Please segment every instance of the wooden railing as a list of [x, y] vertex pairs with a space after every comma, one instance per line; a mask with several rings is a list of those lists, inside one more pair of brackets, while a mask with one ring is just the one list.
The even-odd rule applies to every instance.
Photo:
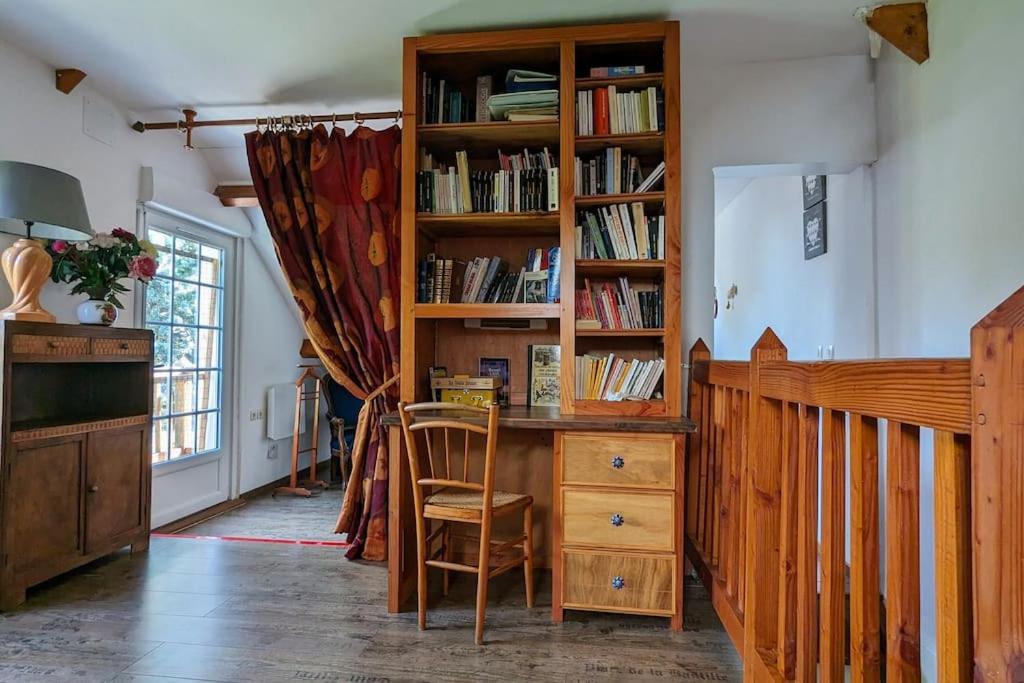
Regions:
[[[848, 664], [853, 681], [915, 681], [921, 678], [921, 600], [934, 600], [938, 680], [1024, 681], [1024, 292], [1022, 288], [971, 330], [971, 358], [810, 362], [788, 362], [786, 348], [769, 327], [752, 349], [750, 361], [715, 361], [701, 340], [692, 348], [689, 410], [699, 429], [687, 444], [687, 554], [711, 593], [713, 603], [743, 660], [746, 680], [842, 681]], [[921, 429], [932, 432], [934, 506], [923, 513], [934, 515], [934, 566], [920, 567]], [[935, 595], [921, 593], [921, 571], [935, 571]], [[846, 551], [846, 496], [849, 500], [849, 556]], [[880, 486], [880, 463], [886, 468], [884, 491]]]

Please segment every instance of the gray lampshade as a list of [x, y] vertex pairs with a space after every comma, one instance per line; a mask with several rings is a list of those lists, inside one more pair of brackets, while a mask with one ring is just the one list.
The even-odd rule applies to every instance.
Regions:
[[91, 238], [92, 232], [80, 183], [77, 178], [56, 170], [28, 163], [0, 160], [0, 232], [22, 236], [29, 234], [26, 221], [32, 222], [30, 236], [54, 239], [78, 240]]

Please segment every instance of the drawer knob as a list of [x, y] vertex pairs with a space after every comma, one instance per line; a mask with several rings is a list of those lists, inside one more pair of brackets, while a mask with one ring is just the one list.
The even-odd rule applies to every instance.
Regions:
[[51, 340], [47, 342], [47, 344], [48, 348], [52, 349], [56, 349], [60, 345], [55, 341]]
[[625, 586], [625, 581], [623, 577], [619, 576], [612, 577], [611, 584], [612, 588], [616, 590], [622, 590]]
[[99, 485], [97, 484], [91, 484], [88, 490], [89, 493], [95, 493], [99, 491]]
[[616, 527], [621, 527], [624, 523], [624, 517], [618, 513], [614, 513], [610, 519], [611, 524]]
[[120, 348], [123, 350], [128, 350], [129, 348], [129, 344], [126, 342], [124, 342], [120, 344]]
[[616, 469], [622, 469], [624, 466], [624, 457], [617, 455], [612, 457], [611, 462], [612, 467]]

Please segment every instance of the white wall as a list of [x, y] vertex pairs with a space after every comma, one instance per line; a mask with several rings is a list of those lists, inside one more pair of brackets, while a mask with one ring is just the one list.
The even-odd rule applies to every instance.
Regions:
[[[716, 358], [749, 360], [751, 347], [768, 325], [788, 347], [789, 358], [796, 360], [816, 360], [819, 346], [833, 345], [836, 358], [862, 358], [875, 356], [875, 334], [873, 238], [869, 175], [863, 166], [850, 174], [827, 176], [827, 254], [805, 262], [802, 241], [803, 200], [800, 176], [755, 177], [723, 208], [716, 218], [715, 249], [715, 284], [720, 307], [714, 325]], [[738, 295], [727, 310], [727, 292], [734, 283], [738, 289]]]
[[[931, 58], [919, 67], [887, 45], [877, 67], [879, 161], [875, 167], [878, 249], [879, 327], [880, 355], [888, 357], [913, 356], [966, 356], [969, 351], [969, 327], [1024, 283], [1021, 255], [1024, 251], [1024, 195], [1021, 191], [1020, 167], [1024, 138], [1021, 116], [1024, 104], [1019, 65], [1020, 36], [1024, 33], [1024, 4], [1016, 0], [930, 0], [928, 5]], [[930, 434], [923, 434], [921, 471], [922, 661], [934, 681], [934, 589], [933, 473]]]
[[[175, 186], [177, 196], [193, 198], [209, 193], [217, 183], [199, 154], [184, 149], [179, 134], [156, 132], [138, 134], [127, 126], [132, 117], [93, 88], [88, 78], [69, 96], [54, 89], [54, 69], [11, 45], [0, 41], [0, 157], [52, 167], [72, 174], [81, 180], [93, 229], [106, 232], [117, 225], [135, 232], [137, 201], [151, 198], [140, 194], [141, 168], [150, 165]], [[288, 474], [290, 441], [279, 443], [277, 460], [268, 460], [263, 421], [249, 422], [249, 410], [265, 407], [265, 389], [269, 384], [294, 381], [302, 335], [292, 299], [284, 297], [274, 280], [281, 277], [268, 270], [267, 259], [258, 257], [251, 239], [242, 239], [238, 249], [242, 252], [242, 311], [238, 311], [240, 348], [236, 366], [240, 378], [239, 415], [234, 416], [241, 455], [238, 475], [241, 492]], [[88, 97], [115, 112], [112, 144], [105, 144], [83, 134], [83, 97]], [[67, 296], [65, 287], [48, 283], [43, 292], [43, 304], [63, 322], [76, 323], [74, 308], [82, 298]], [[134, 297], [126, 295], [117, 325], [134, 326]], [[0, 304], [6, 305], [12, 296], [5, 280], [0, 285]], [[200, 218], [217, 217], [217, 210], [203, 205]], [[329, 440], [321, 438], [321, 457], [329, 456]], [[0, 234], [0, 248], [6, 248], [15, 238]], [[238, 210], [232, 210], [247, 227], [250, 221]], [[237, 229], [238, 219], [229, 222]], [[190, 207], [169, 207], [187, 211]], [[261, 221], [257, 229], [267, 230]]]
[[686, 59], [687, 23], [682, 23], [683, 217], [683, 352], [699, 337], [713, 342], [714, 254], [714, 171], [715, 167], [758, 164], [821, 163], [831, 172], [847, 172], [859, 165], [873, 161], [876, 157], [874, 88], [867, 56], [833, 57], [772, 62], [719, 65], [690, 64]]

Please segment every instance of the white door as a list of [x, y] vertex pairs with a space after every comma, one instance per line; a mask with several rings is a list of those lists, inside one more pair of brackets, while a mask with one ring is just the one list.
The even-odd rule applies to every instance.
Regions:
[[152, 524], [155, 528], [229, 499], [231, 492], [231, 449], [234, 325], [233, 317], [235, 244], [233, 239], [193, 223], [146, 209], [143, 236], [155, 245], [159, 253], [159, 270], [145, 289], [142, 310], [142, 325], [154, 331], [155, 343], [152, 452], [153, 463]]

